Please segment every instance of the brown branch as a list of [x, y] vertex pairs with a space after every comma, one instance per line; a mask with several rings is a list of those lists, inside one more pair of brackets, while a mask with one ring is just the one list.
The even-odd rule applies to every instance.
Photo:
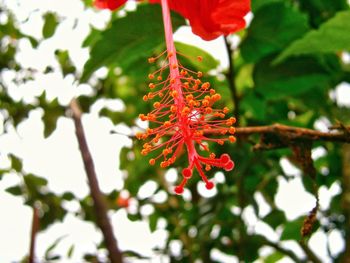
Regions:
[[341, 261], [339, 262], [345, 263], [349, 263], [350, 261], [350, 145], [344, 145], [342, 151], [343, 152], [342, 159], [343, 172], [342, 179], [343, 196], [342, 199], [342, 208], [345, 218], [346, 231], [345, 232], [345, 249], [341, 257]]
[[305, 253], [309, 261], [308, 262], [310, 261], [314, 263], [322, 263], [322, 262], [316, 255], [309, 247], [304, 241], [303, 241], [299, 242], [299, 243], [301, 247]]
[[[286, 147], [283, 142], [288, 144], [292, 142], [309, 141], [322, 141], [335, 142], [350, 143], [350, 129], [348, 126], [346, 131], [342, 129], [335, 132], [323, 132], [306, 128], [297, 127], [280, 124], [275, 124], [263, 126], [240, 127], [236, 127], [235, 135], [238, 137], [242, 136], [246, 137], [250, 135], [256, 134], [260, 134], [262, 136], [268, 136], [270, 135], [275, 137], [281, 139], [281, 147]], [[204, 130], [204, 134], [220, 134], [221, 130], [210, 129], [212, 130]], [[270, 149], [268, 145], [258, 145], [254, 146], [255, 150], [266, 149]], [[123, 134], [113, 131], [113, 133], [127, 136], [132, 139], [136, 135], [127, 135]], [[275, 148], [279, 145], [270, 145], [271, 149]], [[168, 134], [170, 137], [173, 133], [169, 132]]]
[[323, 132], [310, 129], [290, 126], [279, 124], [273, 124], [273, 125], [250, 127], [240, 127], [236, 128], [236, 136], [248, 136], [254, 134], [261, 134], [260, 142], [254, 146], [253, 150], [266, 150], [289, 147], [294, 144], [310, 142], [315, 141], [324, 141], [335, 142], [350, 143], [350, 135], [348, 134], [348, 130], [341, 130], [334, 132]]
[[226, 75], [231, 93], [232, 97], [232, 100], [234, 104], [234, 112], [233, 112], [236, 119], [237, 120], [236, 125], [239, 126], [240, 120], [240, 116], [239, 109], [240, 107], [239, 102], [239, 98], [236, 85], [235, 82], [235, 70], [233, 58], [233, 52], [234, 52], [231, 48], [230, 44], [227, 38], [228, 37], [224, 37], [225, 45], [227, 50], [229, 62], [229, 67], [228, 71]]
[[123, 263], [122, 255], [119, 249], [118, 250], [117, 242], [113, 234], [113, 230], [107, 214], [107, 207], [103, 196], [100, 190], [97, 178], [93, 161], [86, 139], [82, 124], [81, 119], [82, 112], [79, 105], [77, 101], [73, 99], [71, 102], [70, 107], [75, 126], [77, 139], [82, 157], [85, 169], [87, 176], [90, 189], [90, 193], [93, 200], [96, 217], [97, 225], [101, 230], [104, 237], [105, 244], [109, 254], [110, 261], [113, 263]]
[[33, 209], [32, 227], [31, 229], [30, 248], [29, 254], [28, 263], [35, 263], [35, 247], [36, 235], [39, 229], [39, 222], [38, 209], [34, 204]]
[[264, 239], [264, 242], [266, 245], [271, 247], [278, 251], [287, 256], [295, 262], [297, 263], [301, 263], [304, 262], [303, 260], [299, 259], [295, 253], [291, 250], [282, 247], [277, 243], [275, 243], [271, 241], [264, 237], [260, 237]]

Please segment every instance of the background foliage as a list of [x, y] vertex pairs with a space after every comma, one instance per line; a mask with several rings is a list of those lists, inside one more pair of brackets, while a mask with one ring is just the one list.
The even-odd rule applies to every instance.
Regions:
[[[296, 144], [276, 141], [276, 137], [264, 138], [256, 136], [240, 136], [236, 144], [217, 147], [213, 152], [228, 152], [235, 161], [236, 167], [232, 173], [225, 174], [225, 181], [217, 184], [217, 193], [208, 199], [199, 193], [197, 179], [190, 180], [189, 190], [184, 197], [172, 195], [173, 183], [165, 179], [166, 170], [148, 165], [147, 158], [140, 155], [141, 144], [133, 139], [133, 148], [123, 148], [120, 154], [120, 167], [126, 174], [124, 187], [137, 202], [138, 211], [128, 214], [131, 220], [147, 220], [151, 231], [156, 231], [159, 222], [165, 220], [168, 233], [165, 249], [157, 252], [169, 256], [171, 262], [193, 262], [199, 258], [204, 262], [214, 262], [210, 255], [213, 249], [235, 256], [242, 262], [252, 262], [259, 259], [263, 262], [274, 262], [287, 257], [297, 262], [321, 262], [317, 251], [309, 250], [308, 238], [302, 239], [300, 232], [307, 214], [293, 220], [287, 218], [282, 208], [276, 205], [276, 195], [281, 177], [288, 181], [294, 178], [281, 167], [281, 160], [286, 159], [299, 168], [305, 189], [313, 195], [316, 203], [317, 189], [328, 189], [334, 184], [339, 184], [342, 190], [333, 197], [327, 209], [319, 209], [312, 232], [321, 231], [328, 235], [334, 230], [339, 230], [345, 242], [344, 250], [339, 253], [329, 253], [329, 258], [335, 262], [346, 262], [350, 247], [350, 203], [345, 199], [350, 193], [350, 178], [348, 157], [350, 150], [347, 144], [314, 141], [311, 145], [301, 141]], [[231, 68], [222, 70], [217, 68], [219, 63], [208, 53], [196, 47], [177, 42], [177, 50], [192, 56], [203, 55], [203, 63], [198, 63], [191, 59], [185, 59], [181, 62], [189, 68], [205, 72], [218, 72], [205, 76], [223, 96], [222, 104], [234, 109], [242, 127], [249, 126], [270, 125], [276, 123], [313, 129], [317, 121], [325, 117], [333, 125], [350, 126], [350, 109], [339, 104], [329, 95], [339, 83], [350, 82], [350, 66], [342, 60], [345, 51], [350, 51], [350, 12], [348, 3], [344, 0], [252, 0], [253, 19], [247, 29], [239, 34], [241, 41], [238, 47], [228, 44], [232, 57]], [[147, 58], [164, 50], [163, 31], [159, 6], [140, 5], [135, 12], [129, 12], [124, 16], [112, 15], [111, 20], [105, 30], [92, 29], [84, 44], [91, 51], [82, 73], [70, 61], [70, 54], [64, 50], [56, 50], [56, 57], [63, 75], [73, 75], [76, 81], [86, 82], [93, 87], [93, 94], [79, 97], [79, 102], [84, 112], [88, 112], [92, 105], [99, 99], [121, 99], [126, 107], [122, 113], [105, 108], [99, 113], [117, 125], [123, 123], [138, 130], [137, 114], [149, 112], [151, 105], [143, 102], [141, 98], [147, 91], [146, 77], [152, 70], [147, 62]], [[68, 212], [62, 205], [63, 200], [78, 200], [80, 205], [79, 216], [85, 220], [94, 222], [99, 215], [94, 214], [89, 196], [78, 198], [74, 193], [68, 192], [58, 195], [51, 192], [45, 179], [24, 172], [19, 158], [10, 154], [12, 166], [0, 172], [0, 180], [6, 174], [15, 172], [23, 178], [20, 184], [7, 189], [10, 194], [24, 197], [26, 205], [31, 207], [40, 203], [40, 226], [42, 230], [63, 219]], [[8, 20], [0, 25], [0, 72], [11, 70], [17, 72], [19, 84], [30, 80], [35, 76], [30, 68], [23, 68], [16, 62], [17, 40], [27, 37], [34, 48], [44, 39], [52, 37], [61, 19], [54, 13], [48, 13], [44, 16], [43, 39], [36, 39], [23, 34], [7, 8], [1, 4], [0, 13], [8, 15]], [[44, 113], [42, 119], [45, 125], [45, 136], [50, 136], [56, 127], [57, 119], [62, 116], [69, 116], [67, 109], [56, 100], [48, 101], [45, 93], [39, 95], [34, 103], [14, 99], [0, 74], [0, 103], [5, 135], [10, 126], [16, 128], [34, 109], [41, 108]], [[246, 209], [252, 209], [258, 221], [277, 232], [280, 240], [276, 241], [253, 230], [244, 216]], [[299, 157], [320, 146], [326, 152], [314, 162]], [[117, 202], [119, 191], [104, 193], [109, 203], [109, 209], [117, 210], [122, 208]], [[146, 198], [141, 198], [138, 194], [140, 187], [151, 182], [156, 186], [153, 193]], [[269, 143], [277, 148], [265, 151], [253, 151], [253, 146], [260, 142]], [[181, 243], [181, 255], [174, 255], [168, 244], [175, 240]], [[262, 213], [257, 194], [263, 197], [269, 208], [268, 213]], [[181, 17], [173, 14], [173, 24], [175, 29], [186, 23]], [[141, 213], [141, 208], [146, 205], [151, 205], [155, 211], [147, 216]], [[104, 66], [108, 72], [104, 78], [97, 78], [94, 72]], [[47, 248], [46, 260], [52, 260], [60, 256], [50, 253], [56, 244]], [[178, 171], [185, 166], [186, 161], [183, 156], [172, 171]], [[137, 253], [125, 252], [126, 258], [143, 257]], [[221, 178], [214, 169], [207, 173], [209, 177]], [[272, 247], [271, 253], [261, 255], [263, 247]], [[85, 260], [94, 262], [96, 255], [86, 255]], [[285, 241], [293, 241], [293, 246], [285, 247]]]

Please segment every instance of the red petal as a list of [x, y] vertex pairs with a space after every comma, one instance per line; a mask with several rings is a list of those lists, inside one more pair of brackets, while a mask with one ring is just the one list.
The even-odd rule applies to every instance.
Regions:
[[117, 9], [124, 4], [128, 0], [94, 0], [94, 6], [101, 9], [106, 9], [113, 10]]
[[[169, 0], [170, 8], [189, 20], [193, 33], [199, 36], [205, 40], [211, 40], [223, 35], [227, 35], [235, 32], [245, 27], [244, 17], [250, 10], [250, 0]], [[160, 0], [148, 0], [152, 3], [160, 3]]]

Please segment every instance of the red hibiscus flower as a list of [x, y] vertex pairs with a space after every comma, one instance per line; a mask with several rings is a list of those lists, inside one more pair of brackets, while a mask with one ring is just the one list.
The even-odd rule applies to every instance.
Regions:
[[127, 0], [94, 0], [94, 6], [101, 9], [105, 9], [114, 10], [118, 8], [127, 2]]
[[[211, 40], [223, 35], [227, 35], [237, 31], [245, 27], [245, 22], [244, 17], [250, 10], [250, 0], [169, 0], [169, 5], [171, 9], [177, 12], [187, 19], [189, 20], [193, 33], [199, 36], [205, 40]], [[150, 0], [151, 3], [159, 3], [161, 0]]]
[[[205, 40], [211, 40], [223, 35], [227, 35], [235, 32], [245, 27], [245, 22], [244, 17], [250, 10], [250, 0], [168, 0], [170, 8], [189, 20], [193, 33], [199, 36]], [[95, 6], [99, 8], [107, 8], [111, 10], [115, 10], [126, 2], [126, 0], [95, 0]], [[161, 0], [149, 0], [150, 3], [160, 3]]]

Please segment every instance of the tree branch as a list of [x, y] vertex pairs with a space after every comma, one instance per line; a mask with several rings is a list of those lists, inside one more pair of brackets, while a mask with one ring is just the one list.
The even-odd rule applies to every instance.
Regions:
[[[323, 132], [306, 128], [297, 127], [280, 124], [276, 123], [271, 125], [262, 126], [240, 127], [236, 127], [235, 135], [238, 137], [246, 137], [251, 135], [256, 134], [263, 136], [271, 136], [275, 138], [279, 138], [282, 145], [265, 145], [259, 144], [254, 147], [255, 150], [272, 149], [278, 146], [285, 147], [290, 143], [294, 142], [294, 143], [306, 141], [322, 141], [335, 142], [350, 143], [350, 127], [345, 127], [337, 131], [331, 132]], [[211, 130], [204, 130], [204, 134], [220, 134], [221, 130], [209, 129]], [[113, 133], [127, 136], [132, 139], [136, 136], [123, 134], [113, 131]], [[168, 134], [170, 137], [173, 133], [169, 132]]]
[[240, 122], [239, 105], [239, 98], [236, 85], [235, 84], [235, 77], [234, 79], [235, 71], [233, 57], [233, 52], [234, 52], [231, 48], [230, 44], [227, 37], [224, 37], [225, 45], [227, 50], [229, 62], [229, 67], [228, 71], [226, 75], [231, 93], [232, 97], [232, 100], [234, 104], [234, 115], [237, 121], [236, 124], [238, 127]]
[[271, 247], [278, 251], [287, 256], [295, 262], [297, 263], [301, 263], [304, 262], [303, 260], [299, 259], [295, 253], [291, 250], [282, 247], [277, 243], [275, 243], [271, 241], [264, 237], [261, 238], [264, 238], [264, 242], [266, 245]]
[[342, 205], [343, 211], [345, 218], [345, 230], [346, 228], [345, 235], [345, 249], [341, 257], [341, 261], [339, 262], [345, 263], [349, 263], [350, 259], [350, 237], [349, 239], [350, 233], [350, 145], [344, 145], [342, 151], [343, 154], [342, 159], [343, 172], [342, 181], [343, 194], [342, 201]]
[[305, 128], [284, 125], [279, 123], [271, 125], [263, 126], [248, 127], [236, 128], [236, 134], [239, 135], [262, 134], [270, 134], [277, 135], [284, 138], [291, 140], [297, 140], [318, 141], [324, 141], [343, 142], [350, 143], [350, 133], [349, 135], [350, 130], [347, 132], [342, 131], [334, 132], [323, 132]]
[[121, 263], [123, 262], [121, 253], [117, 246], [117, 242], [113, 234], [112, 227], [107, 214], [107, 207], [103, 196], [100, 190], [92, 157], [90, 152], [88, 146], [82, 124], [81, 119], [82, 112], [78, 103], [74, 98], [71, 102], [70, 107], [75, 126], [77, 138], [83, 161], [88, 180], [89, 185], [90, 189], [90, 193], [93, 200], [96, 217], [97, 225], [101, 230], [104, 237], [105, 244], [109, 254], [110, 261], [113, 263]]
[[35, 263], [35, 247], [36, 235], [39, 229], [39, 222], [38, 209], [34, 204], [33, 209], [32, 227], [31, 229], [30, 248], [29, 254], [28, 263]]
[[308, 259], [309, 260], [314, 263], [322, 263], [322, 262], [316, 255], [309, 247], [304, 241], [303, 241], [299, 242], [299, 243], [301, 247], [305, 253]]

